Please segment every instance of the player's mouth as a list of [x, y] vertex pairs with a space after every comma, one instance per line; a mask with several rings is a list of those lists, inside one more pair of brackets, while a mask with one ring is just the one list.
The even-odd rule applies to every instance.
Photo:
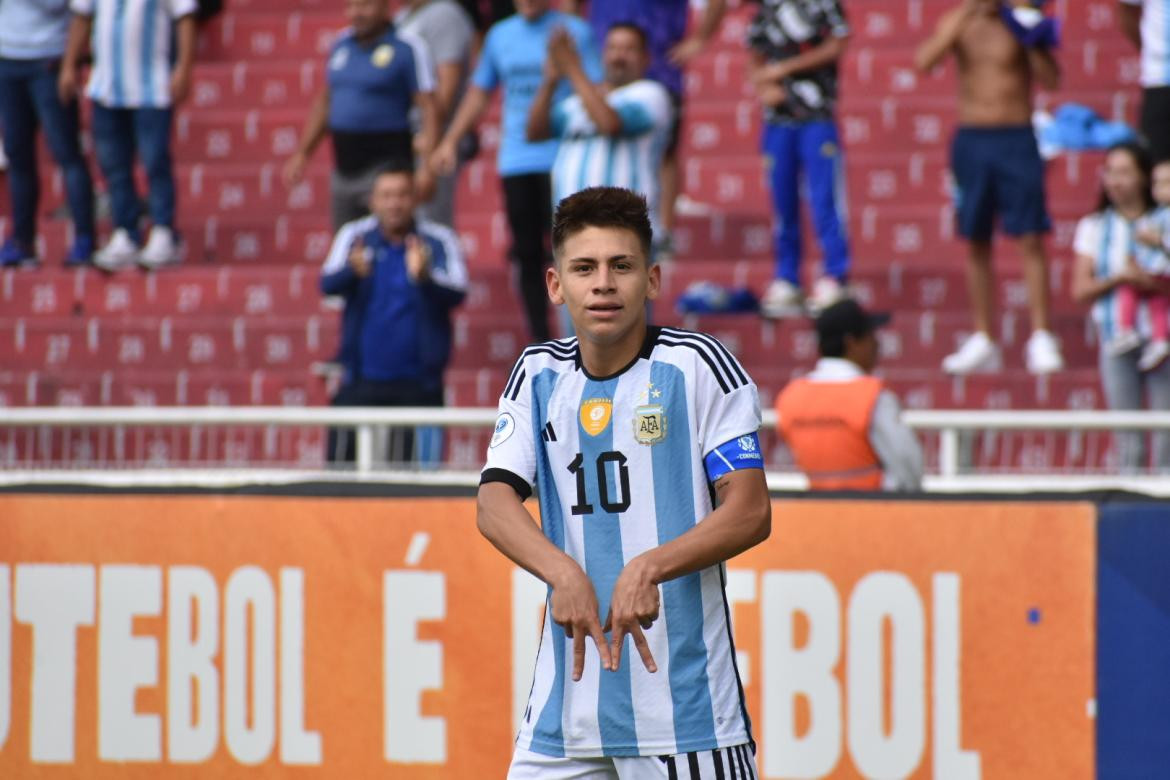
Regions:
[[623, 308], [621, 304], [616, 302], [604, 302], [592, 304], [586, 307], [586, 311], [590, 313], [593, 317], [600, 319], [611, 319], [616, 317], [621, 312]]

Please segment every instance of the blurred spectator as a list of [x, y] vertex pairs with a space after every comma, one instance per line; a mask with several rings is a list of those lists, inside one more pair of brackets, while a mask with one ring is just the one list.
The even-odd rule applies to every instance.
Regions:
[[[1150, 190], [1151, 165], [1148, 152], [1139, 145], [1127, 143], [1116, 146], [1107, 153], [1103, 174], [1103, 188], [1098, 209], [1079, 221], [1074, 239], [1075, 265], [1072, 289], [1074, 298], [1083, 303], [1092, 303], [1092, 320], [1097, 329], [1101, 378], [1108, 408], [1115, 410], [1135, 410], [1145, 408], [1170, 411], [1170, 363], [1164, 362], [1152, 371], [1142, 372], [1138, 366], [1139, 357], [1136, 349], [1119, 353], [1112, 348], [1118, 335], [1120, 287], [1130, 284], [1145, 292], [1170, 293], [1170, 285], [1151, 276], [1131, 261], [1139, 221], [1152, 215], [1155, 206]], [[1146, 434], [1140, 431], [1115, 432], [1120, 467], [1129, 474], [1147, 466]], [[1170, 469], [1170, 432], [1154, 433], [1154, 466], [1160, 470]], [[1149, 313], [1143, 305], [1135, 325], [1142, 338], [1151, 336]]]
[[[556, 141], [529, 142], [526, 137], [526, 125], [531, 104], [541, 84], [549, 36], [556, 28], [564, 28], [573, 38], [585, 70], [591, 80], [599, 79], [599, 57], [587, 25], [580, 19], [549, 8], [550, 0], [515, 0], [516, 14], [495, 24], [488, 33], [468, 89], [432, 160], [437, 174], [448, 174], [455, 170], [458, 140], [474, 127], [488, 106], [491, 93], [498, 87], [503, 87], [502, 126], [497, 162], [513, 244], [510, 256], [519, 266], [519, 287], [531, 336], [536, 342], [549, 340], [548, 301], [544, 272], [550, 258], [549, 234], [552, 217], [552, 199], [549, 175], [557, 149]], [[570, 92], [563, 80], [553, 97], [557, 101]]]
[[932, 36], [917, 49], [916, 66], [923, 72], [930, 71], [951, 53], [955, 55], [959, 77], [959, 126], [951, 149], [951, 167], [955, 182], [958, 233], [968, 242], [968, 286], [973, 308], [974, 330], [957, 351], [944, 359], [943, 370], [958, 375], [1000, 370], [1002, 363], [1001, 350], [992, 337], [993, 310], [992, 235], [997, 214], [1004, 232], [1015, 239], [1023, 261], [1030, 302], [1032, 333], [1026, 345], [1026, 366], [1032, 374], [1049, 374], [1064, 367], [1059, 345], [1049, 329], [1048, 265], [1043, 237], [1051, 227], [1045, 204], [1044, 165], [1039, 153], [1032, 123], [1032, 84], [1051, 90], [1059, 86], [1060, 70], [1049, 48], [1024, 45], [1002, 21], [999, 0], [966, 0], [942, 16]]
[[[395, 17], [395, 25], [402, 34], [415, 36], [426, 44], [436, 71], [435, 84], [436, 115], [438, 127], [445, 130], [453, 115], [455, 107], [465, 91], [469, 72], [469, 64], [475, 31], [471, 19], [461, 5], [453, 0], [413, 0], [403, 5]], [[454, 228], [454, 202], [458, 170], [436, 178], [434, 195], [429, 202], [421, 205], [418, 211], [420, 218]], [[475, 155], [476, 135], [469, 133], [460, 140], [458, 159], [460, 163]]]
[[73, 245], [65, 258], [66, 267], [90, 262], [95, 245], [93, 185], [86, 160], [80, 150], [78, 104], [75, 96], [64, 102], [58, 97], [57, 82], [67, 44], [70, 16], [66, 3], [48, 4], [31, 0], [5, 0], [0, 3], [0, 124], [4, 129], [3, 145], [6, 157], [11, 159], [8, 175], [13, 225], [11, 235], [0, 249], [0, 266], [8, 267], [36, 261], [36, 215], [39, 199], [39, 173], [37, 169], [36, 128], [43, 127], [50, 151], [61, 168], [74, 229]]
[[[412, 165], [404, 161], [388, 165], [374, 174], [369, 216], [346, 224], [338, 232], [321, 274], [320, 285], [323, 294], [345, 297], [341, 359], [346, 374], [342, 386], [330, 403], [334, 406], [443, 406], [443, 374], [451, 353], [451, 310], [463, 300], [467, 286], [467, 272], [456, 235], [448, 227], [414, 220], [416, 201]], [[330, 431], [327, 457], [332, 461], [353, 461], [354, 446], [348, 431]], [[414, 449], [412, 429], [392, 431], [390, 461], [410, 460]]]
[[1143, 90], [1143, 98], [1140, 125], [1155, 162], [1170, 159], [1170, 5], [1163, 0], [1120, 0], [1120, 19], [1123, 32], [1141, 51], [1141, 71], [1140, 80]]
[[850, 31], [839, 0], [764, 0], [748, 29], [751, 77], [766, 114], [762, 143], [772, 193], [774, 221], [775, 278], [761, 300], [761, 312], [768, 317], [799, 316], [803, 307], [800, 272], [802, 249], [800, 222], [800, 184], [804, 182], [824, 258], [823, 274], [815, 283], [807, 303], [814, 313], [843, 298], [851, 263], [847, 234], [843, 159], [835, 117], [838, 88], [838, 62], [845, 51]]
[[1144, 291], [1134, 284], [1122, 284], [1117, 287], [1118, 305], [1118, 319], [1116, 335], [1106, 347], [1111, 355], [1121, 355], [1143, 346], [1143, 341], [1136, 326], [1140, 302], [1144, 300], [1150, 323], [1150, 338], [1145, 344], [1137, 363], [1139, 371], [1147, 372], [1158, 368], [1170, 355], [1170, 275], [1170, 159], [1154, 166], [1152, 173], [1152, 197], [1158, 208], [1153, 214], [1139, 221], [1135, 231], [1133, 270], [1147, 274], [1158, 284], [1158, 289]]
[[[528, 140], [537, 141], [552, 137], [561, 139], [551, 174], [553, 202], [558, 202], [582, 189], [597, 186], [623, 187], [645, 195], [656, 235], [661, 227], [657, 209], [659, 197], [658, 176], [664, 146], [671, 130], [673, 110], [669, 94], [660, 83], [644, 78], [648, 59], [645, 33], [635, 25], [620, 23], [613, 26], [605, 36], [602, 56], [603, 82], [591, 83], [568, 34], [559, 30], [550, 37], [543, 81], [528, 116]], [[562, 79], [567, 78], [575, 93], [552, 106], [552, 97]]]
[[[331, 180], [331, 213], [334, 229], [368, 214], [368, 199], [375, 173], [384, 165], [405, 161], [412, 164], [416, 149], [425, 161], [438, 133], [431, 66], [424, 42], [397, 33], [390, 17], [388, 0], [345, 0], [345, 14], [350, 27], [333, 45], [326, 67], [326, 84], [311, 106], [298, 147], [285, 164], [282, 176], [289, 187], [301, 180], [310, 157], [328, 132], [333, 141], [334, 165]], [[429, 171], [421, 170], [418, 182], [419, 200], [428, 200], [434, 185]], [[421, 129], [416, 138], [411, 134], [410, 107], [418, 106]]]
[[846, 299], [829, 306], [820, 313], [815, 324], [821, 358], [808, 376], [791, 381], [779, 394], [775, 404], [781, 432], [813, 490], [865, 490], [918, 491], [921, 487], [923, 460], [921, 448], [913, 432], [901, 422], [899, 401], [880, 379], [870, 376], [878, 360], [879, 344], [874, 331], [889, 321], [889, 315], [867, 313], [856, 301]]
[[685, 88], [682, 69], [703, 51], [706, 45], [717, 33], [726, 9], [726, 0], [705, 0], [701, 17], [695, 29], [687, 36], [690, 0], [567, 0], [566, 9], [573, 13], [580, 13], [581, 5], [588, 4], [588, 18], [596, 40], [603, 40], [609, 29], [618, 22], [633, 24], [645, 32], [648, 38], [649, 59], [647, 76], [661, 83], [667, 88], [673, 104], [673, 121], [660, 172], [661, 205], [656, 217], [659, 228], [655, 229], [656, 254], [664, 257], [674, 252], [671, 240], [676, 218], [676, 204], [680, 197], [679, 147]]
[[[98, 162], [109, 191], [115, 229], [106, 245], [94, 255], [94, 264], [109, 272], [136, 262], [146, 268], [155, 268], [178, 260], [178, 245], [174, 229], [176, 192], [171, 153], [172, 110], [188, 96], [196, 43], [195, 0], [69, 0], [73, 15], [67, 52], [61, 66], [58, 85], [61, 102], [73, 101], [77, 90], [79, 64], [92, 32], [93, 66], [86, 91], [93, 104], [92, 127]], [[140, 248], [140, 207], [134, 179], [134, 162], [136, 153], [144, 166], [148, 182], [151, 229], [145, 245]]]

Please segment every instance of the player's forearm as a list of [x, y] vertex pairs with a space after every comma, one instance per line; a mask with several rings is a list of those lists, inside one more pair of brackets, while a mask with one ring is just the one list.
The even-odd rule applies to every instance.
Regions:
[[454, 118], [440, 142], [454, 144], [476, 124], [487, 106], [489, 97], [487, 92], [477, 86], [472, 85], [468, 89], [459, 105]]
[[578, 565], [572, 558], [551, 543], [525, 508], [512, 487], [501, 482], [491, 482], [480, 486], [477, 499], [477, 526], [481, 534], [498, 550], [512, 561], [543, 581], [554, 586], [563, 581], [567, 570]]
[[734, 477], [739, 483], [736, 490], [716, 509], [684, 534], [635, 558], [629, 565], [645, 566], [651, 581], [658, 584], [719, 564], [768, 539], [771, 527], [771, 506], [763, 471], [758, 469], [751, 469], [721, 478], [726, 479]]
[[420, 92], [415, 95], [415, 104], [419, 108], [421, 119], [419, 151], [424, 160], [428, 158], [435, 147], [439, 130], [438, 111], [436, 101], [433, 93], [426, 93]]
[[179, 19], [176, 23], [175, 31], [176, 35], [176, 56], [174, 68], [176, 72], [190, 72], [193, 67], [195, 55], [197, 38], [197, 28], [194, 14], [188, 14]]
[[714, 37], [720, 26], [726, 10], [726, 0], [708, 0], [696, 34], [699, 39], [705, 43]]
[[311, 106], [309, 115], [304, 126], [297, 152], [307, 157], [311, 156], [314, 151], [326, 134], [327, 128], [329, 100], [329, 94], [327, 89], [319, 93]]
[[1047, 49], [1033, 49], [1028, 49], [1028, 57], [1032, 73], [1038, 84], [1044, 89], [1051, 91], [1059, 89], [1061, 78], [1060, 68], [1051, 51]]
[[555, 89], [556, 82], [552, 80], [544, 78], [531, 105], [526, 126], [526, 139], [531, 142], [543, 141], [551, 137], [551, 126], [550, 117], [552, 97]]
[[1121, 3], [1119, 8], [1120, 24], [1122, 34], [1140, 50], [1141, 46], [1141, 38], [1140, 27], [1142, 12], [1142, 6], [1125, 3]]
[[610, 136], [618, 134], [622, 127], [621, 118], [608, 103], [599, 88], [591, 82], [578, 62], [567, 74], [575, 93], [581, 98], [583, 106], [601, 134]]
[[771, 80], [781, 81], [788, 77], [815, 70], [837, 62], [846, 51], [848, 37], [831, 37], [812, 49], [790, 58], [765, 66], [765, 71], [769, 76]]
[[965, 17], [960, 14], [954, 14], [941, 21], [934, 34], [920, 45], [915, 55], [915, 67], [921, 72], [925, 73], [934, 69], [952, 49], [958, 39]]
[[450, 118], [457, 107], [455, 103], [459, 86], [463, 71], [463, 66], [458, 62], [440, 63], [436, 69], [437, 75], [435, 95], [437, 125], [441, 127]]
[[73, 69], [77, 68], [85, 52], [92, 30], [92, 17], [74, 14], [71, 18], [66, 49], [62, 62], [62, 67]]

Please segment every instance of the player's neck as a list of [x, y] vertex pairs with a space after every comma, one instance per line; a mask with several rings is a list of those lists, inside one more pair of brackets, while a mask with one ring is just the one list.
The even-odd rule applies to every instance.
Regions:
[[578, 341], [582, 365], [587, 374], [593, 377], [610, 377], [620, 372], [632, 363], [641, 352], [648, 334], [646, 322], [643, 318], [638, 324], [632, 327], [615, 342], [602, 343], [594, 342], [579, 334]]

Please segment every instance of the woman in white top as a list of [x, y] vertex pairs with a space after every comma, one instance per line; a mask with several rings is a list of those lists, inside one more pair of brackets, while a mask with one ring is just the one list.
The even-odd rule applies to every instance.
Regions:
[[[1092, 303], [1092, 317], [1101, 347], [1099, 362], [1106, 401], [1111, 410], [1170, 409], [1170, 362], [1153, 371], [1141, 372], [1137, 367], [1138, 351], [1117, 355], [1104, 348], [1115, 338], [1118, 319], [1117, 287], [1126, 283], [1151, 292], [1163, 284], [1131, 263], [1135, 247], [1135, 223], [1155, 209], [1150, 188], [1151, 160], [1145, 148], [1126, 142], [1112, 147], [1107, 154], [1103, 172], [1103, 189], [1098, 210], [1079, 220], [1074, 241], [1076, 260], [1073, 282], [1073, 296], [1079, 302]], [[1142, 470], [1148, 463], [1145, 434], [1139, 431], [1115, 434], [1120, 468], [1127, 472]], [[1170, 433], [1154, 435], [1154, 467], [1159, 470], [1170, 470]], [[1145, 339], [1150, 336], [1148, 312], [1139, 311], [1137, 330]]]

